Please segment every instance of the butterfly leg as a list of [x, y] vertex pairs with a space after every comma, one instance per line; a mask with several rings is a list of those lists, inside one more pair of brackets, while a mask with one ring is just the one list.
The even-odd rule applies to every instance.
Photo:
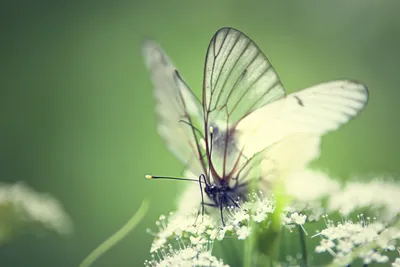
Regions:
[[[204, 199], [202, 183], [203, 182], [202, 180], [204, 175], [203, 174], [199, 176], [199, 184], [201, 195], [201, 199], [202, 199], [201, 204], [202, 220], [204, 216], [204, 206], [205, 202], [204, 204]], [[198, 217], [200, 213], [200, 210], [199, 210], [196, 216], [196, 218], [194, 224], [195, 225], [196, 225]]]
[[[207, 181], [204, 174], [201, 174], [199, 177], [199, 184], [201, 195], [201, 199], [202, 199], [201, 203], [201, 207], [202, 219], [202, 221], [204, 216], [205, 210], [204, 206], [206, 205], [209, 206], [214, 206], [216, 205], [205, 203], [204, 200], [204, 196], [202, 183], [204, 182], [205, 186], [207, 186]], [[199, 211], [196, 217], [195, 223], [193, 224], [196, 224], [198, 216], [199, 216]]]
[[[200, 208], [197, 212], [197, 214], [195, 220], [193, 224], [193, 226], [196, 226], [197, 221], [200, 214]], [[203, 203], [199, 204], [202, 206], [200, 207], [203, 207]]]
[[202, 182], [204, 182], [207, 187], [207, 182], [205, 178], [204, 174], [201, 174], [199, 177], [199, 183], [201, 195], [202, 200], [201, 204], [202, 202], [202, 216], [204, 216], [204, 198], [203, 189]]

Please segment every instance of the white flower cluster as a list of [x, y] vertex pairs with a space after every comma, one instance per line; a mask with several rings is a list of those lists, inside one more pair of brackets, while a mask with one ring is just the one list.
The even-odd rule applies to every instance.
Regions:
[[388, 261], [389, 257], [383, 254], [387, 251], [391, 251], [395, 250], [396, 243], [400, 238], [400, 230], [395, 227], [388, 227], [382, 223], [374, 221], [369, 218], [365, 219], [363, 215], [360, 215], [357, 224], [350, 221], [336, 224], [326, 217], [327, 228], [314, 236], [321, 236], [320, 244], [315, 248], [315, 252], [319, 253], [328, 252], [333, 256], [335, 263], [342, 265], [350, 264], [355, 258], [361, 258], [364, 264], [369, 264], [373, 262], [380, 263], [384, 263]]
[[[223, 209], [224, 225], [222, 225], [219, 212], [215, 212], [214, 216], [207, 215], [201, 216], [197, 210], [191, 213], [172, 213], [168, 216], [162, 215], [157, 221], [158, 233], [152, 233], [149, 229], [148, 231], [156, 237], [152, 244], [150, 252], [154, 255], [159, 255], [161, 251], [178, 238], [184, 242], [190, 242], [191, 246], [189, 248], [193, 250], [198, 246], [202, 247], [216, 240], [222, 240], [226, 235], [241, 240], [245, 239], [250, 236], [253, 224], [260, 224], [268, 221], [275, 210], [275, 199], [266, 197], [261, 192], [249, 194], [248, 200], [244, 202], [237, 201], [238, 207], [227, 207]], [[298, 213], [293, 209], [287, 208], [282, 215], [282, 224], [290, 229], [296, 225], [302, 226], [306, 220], [306, 216]], [[179, 251], [169, 248], [170, 253], [168, 254], [173, 256], [180, 255]], [[160, 254], [164, 256], [158, 260], [161, 262], [165, 259], [172, 260], [168, 257], [165, 257], [165, 253]]]
[[[214, 227], [214, 223], [211, 217], [207, 215], [201, 216], [197, 216], [197, 210], [196, 213], [184, 214], [172, 213], [168, 216], [162, 215], [160, 217], [156, 222], [158, 229], [158, 233], [152, 233], [156, 237], [152, 244], [150, 252], [152, 253], [157, 251], [161, 249], [168, 244], [168, 242], [175, 240], [176, 237], [189, 238], [196, 238], [199, 243], [206, 242], [210, 239], [210, 240], [214, 240], [217, 236], [212, 230]], [[150, 230], [147, 231], [151, 233]]]
[[22, 224], [27, 223], [37, 223], [49, 229], [61, 234], [68, 234], [72, 229], [72, 222], [59, 201], [46, 194], [38, 193], [24, 184], [22, 183], [10, 184], [0, 184], [0, 211], [2, 211], [2, 215], [0, 221], [7, 220], [7, 218], [12, 218]]
[[[326, 228], [316, 235], [321, 237], [320, 243], [314, 250], [318, 253], [327, 252], [333, 256], [334, 262], [339, 265], [348, 265], [356, 259], [360, 259], [366, 264], [375, 262], [384, 263], [389, 261], [386, 251], [394, 250], [400, 237], [399, 226], [389, 226], [388, 222], [392, 221], [400, 212], [400, 188], [398, 184], [377, 180], [369, 182], [348, 182], [344, 187], [336, 180], [321, 172], [304, 169], [293, 172], [282, 180], [282, 190], [267, 192], [283, 194], [270, 197], [265, 190], [249, 194], [246, 200], [238, 200], [237, 205], [223, 208], [223, 225], [219, 209], [207, 209], [208, 215], [199, 215], [199, 189], [197, 184], [188, 187], [182, 198], [177, 212], [168, 216], [161, 216], [157, 223], [158, 231], [153, 234], [155, 238], [151, 248], [151, 253], [158, 256], [158, 261], [153, 260], [151, 266], [163, 266], [152, 264], [174, 259], [183, 253], [193, 250], [198, 254], [205, 251], [201, 247], [228, 237], [241, 240], [247, 239], [251, 234], [266, 230], [268, 226], [280, 219], [280, 223], [287, 229], [292, 232], [295, 227], [301, 227], [303, 231], [307, 236], [305, 223], [325, 220]], [[346, 216], [354, 213], [361, 208], [366, 208], [379, 218], [382, 222], [360, 216], [358, 222], [344, 221], [338, 224], [333, 223], [323, 214], [339, 212]], [[174, 250], [168, 245], [175, 242], [177, 237], [183, 243], [191, 245]], [[391, 265], [400, 267], [400, 257]], [[280, 203], [281, 199], [291, 206], [284, 206]], [[165, 248], [170, 252], [164, 254]], [[211, 248], [207, 253], [211, 256]]]
[[297, 212], [295, 208], [287, 206], [284, 210], [284, 212], [281, 217], [282, 217], [282, 223], [285, 227], [291, 231], [292, 231], [295, 226], [297, 225], [301, 227], [306, 234], [307, 234], [303, 226], [306, 222], [307, 218], [307, 216], [303, 214]]
[[220, 260], [211, 254], [212, 248], [212, 241], [204, 244], [194, 243], [192, 242], [190, 246], [185, 246], [184, 242], [182, 242], [179, 238], [175, 241], [178, 243], [178, 248], [174, 249], [171, 244], [166, 248], [160, 249], [157, 253], [152, 255], [152, 260], [148, 261], [145, 261], [145, 266], [150, 267], [159, 267], [176, 266], [180, 267], [193, 266], [197, 267], [197, 266], [226, 267], [230, 266], [226, 265]]

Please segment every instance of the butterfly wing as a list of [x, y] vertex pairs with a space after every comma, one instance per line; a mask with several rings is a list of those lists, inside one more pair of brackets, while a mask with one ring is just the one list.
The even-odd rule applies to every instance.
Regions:
[[154, 88], [154, 94], [156, 101], [156, 111], [158, 118], [158, 131], [167, 144], [170, 151], [173, 152], [178, 159], [187, 165], [192, 172], [197, 175], [204, 172], [204, 163], [202, 159], [203, 149], [200, 142], [204, 142], [203, 127], [203, 115], [201, 105], [199, 101], [186, 84], [170, 60], [160, 47], [154, 41], [146, 40], [143, 45], [142, 50], [146, 65], [150, 72]]
[[[285, 92], [279, 78], [267, 58], [251, 39], [239, 31], [232, 28], [221, 28], [213, 37], [208, 47], [204, 71], [203, 92], [203, 110], [205, 118], [205, 127], [207, 152], [213, 176], [218, 180], [226, 178], [241, 158], [241, 153], [235, 143], [235, 127], [238, 122], [255, 110], [284, 96]], [[210, 125], [214, 131], [211, 145]]]
[[[256, 178], [256, 180], [267, 181], [279, 178], [294, 170], [300, 169], [319, 156], [320, 152], [320, 137], [316, 135], [299, 133], [290, 135], [258, 152], [253, 155], [242, 165], [240, 167], [232, 180], [240, 180], [240, 183], [248, 183]], [[250, 173], [257, 173], [257, 176], [253, 175]]]
[[240, 121], [236, 128], [238, 135], [238, 146], [243, 149], [243, 154], [250, 158], [253, 155], [293, 134], [309, 134], [317, 136], [321, 136], [326, 133], [335, 130], [359, 114], [359, 113], [365, 106], [368, 100], [368, 90], [364, 85], [354, 81], [344, 80], [340, 80], [320, 84], [290, 95], [255, 111], [244, 119]]

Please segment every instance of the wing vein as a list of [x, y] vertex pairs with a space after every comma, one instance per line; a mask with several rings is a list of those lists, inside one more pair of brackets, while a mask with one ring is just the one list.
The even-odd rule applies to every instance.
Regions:
[[[259, 48], [257, 53], [249, 63], [246, 67], [245, 71], [246, 70], [248, 69], [248, 68], [255, 60], [259, 55], [261, 53], [261, 49], [260, 51]], [[232, 89], [227, 97], [226, 103], [228, 103], [233, 92], [233, 89], [236, 88], [236, 84], [235, 82], [235, 87]], [[253, 82], [252, 84], [242, 91], [246, 92], [254, 83], [255, 82]], [[257, 81], [259, 78], [261, 77], [257, 78]], [[242, 76], [238, 77], [241, 78], [241, 77]], [[231, 114], [231, 113], [232, 112], [228, 113]]]
[[[218, 104], [218, 103], [223, 92], [224, 86], [225, 88], [226, 83], [230, 77], [233, 71], [236, 66], [237, 62], [239, 62], [240, 58], [242, 57], [244, 53], [247, 49], [251, 42], [250, 39], [246, 45], [245, 50], [244, 48], [240, 55], [237, 59], [234, 64], [230, 70], [228, 75], [225, 80], [223, 85], [222, 86], [217, 99], [215, 105], [216, 108]], [[233, 87], [230, 92], [235, 88]], [[239, 80], [241, 77], [242, 76], [239, 76]], [[233, 48], [232, 49], [233, 51]]]
[[[272, 66], [273, 65], [269, 65], [264, 71], [262, 74], [260, 74], [258, 78], [254, 80], [248, 88], [243, 92], [242, 96], [241, 96], [233, 107], [230, 113], [231, 115], [233, 112], [244, 97], [250, 90], [254, 85], [255, 84], [268, 72]], [[266, 92], [267, 92], [271, 89], [269, 87]]]
[[[241, 35], [242, 34], [239, 34], [236, 39], [232, 47], [229, 51], [228, 54], [225, 59], [224, 62], [219, 71], [216, 82], [215, 87], [212, 91], [212, 94], [210, 98], [210, 108], [212, 103], [212, 101], [211, 100], [213, 96], [214, 92], [218, 85], [220, 80], [220, 76], [222, 72], [223, 68], [224, 70], [225, 65], [228, 60], [230, 55], [235, 47]], [[216, 107], [216, 105], [214, 105], [214, 110]], [[224, 87], [221, 87], [221, 92], [223, 88]], [[214, 73], [214, 68], [213, 71]]]

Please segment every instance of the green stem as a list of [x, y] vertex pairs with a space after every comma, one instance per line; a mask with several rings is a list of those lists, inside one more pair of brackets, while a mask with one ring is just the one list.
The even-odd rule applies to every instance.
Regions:
[[302, 255], [302, 261], [303, 265], [301, 266], [307, 267], [308, 265], [308, 256], [307, 251], [306, 242], [303, 229], [299, 226], [298, 227], [299, 235], [301, 247]]
[[254, 266], [254, 263], [257, 262], [255, 257], [256, 257], [258, 253], [256, 247], [255, 249], [256, 241], [256, 234], [255, 230], [257, 226], [257, 225], [254, 221], [250, 221], [250, 225], [249, 226], [253, 230], [249, 237], [246, 240], [244, 246], [244, 258], [243, 267], [250, 267]]
[[252, 255], [253, 242], [249, 239], [252, 239], [251, 234], [248, 239], [250, 240], [246, 240], [245, 244], [244, 245], [244, 258], [243, 267], [251, 267], [252, 265]]
[[290, 251], [288, 245], [289, 245], [288, 238], [286, 233], [287, 229], [283, 228], [281, 230], [281, 243], [280, 248], [281, 246], [280, 252], [279, 250], [278, 260], [285, 260]]
[[119, 230], [101, 244], [86, 257], [78, 267], [88, 267], [102, 255], [108, 250], [117, 244], [121, 240], [131, 231], [132, 231], [143, 218], [148, 210], [148, 203], [145, 199], [142, 203], [139, 209], [127, 223]]

